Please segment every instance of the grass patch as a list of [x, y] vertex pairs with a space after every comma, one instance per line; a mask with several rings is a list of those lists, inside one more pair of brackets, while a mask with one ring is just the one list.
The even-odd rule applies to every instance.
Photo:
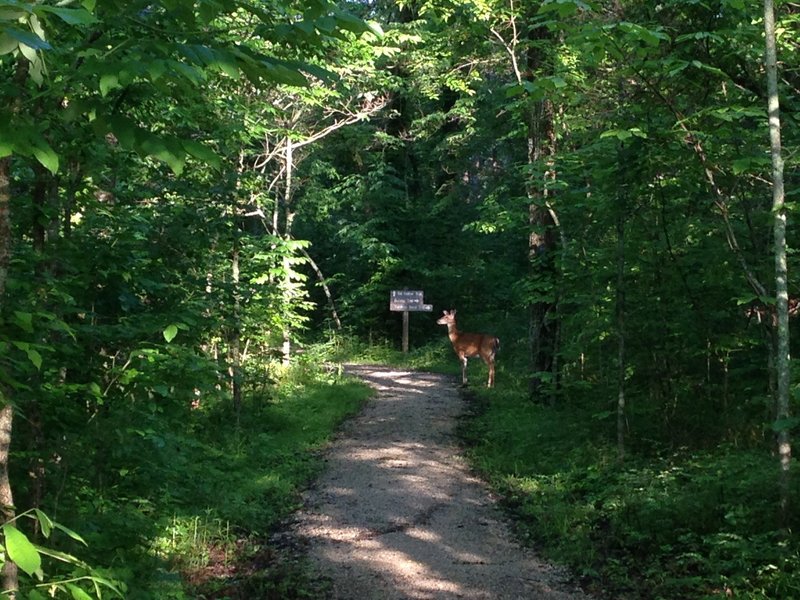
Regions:
[[[300, 494], [321, 468], [318, 452], [341, 421], [358, 410], [372, 392], [367, 386], [355, 381], [344, 380], [303, 386], [292, 386], [269, 403], [250, 403], [242, 415], [236, 436], [210, 438], [209, 443], [217, 451], [207, 455], [215, 464], [196, 470], [196, 476], [205, 478], [203, 487], [206, 493], [193, 504], [192, 514], [202, 511], [212, 511], [216, 518], [227, 523], [226, 532], [234, 531], [236, 538], [234, 552], [237, 572], [243, 568], [242, 563], [259, 563], [259, 569], [235, 592], [249, 597], [256, 592], [262, 597], [302, 597], [304, 572], [301, 566], [288, 570], [286, 562], [277, 559], [274, 548], [269, 548], [265, 541], [267, 535], [300, 505]], [[227, 588], [228, 570], [220, 569], [221, 573], [212, 573], [197, 585], [198, 590], [217, 587]], [[226, 534], [212, 544], [219, 553], [231, 536]], [[230, 597], [233, 592], [227, 590], [223, 596]]]
[[[227, 398], [209, 399], [171, 419], [161, 412], [142, 412], [132, 426], [130, 411], [108, 412], [100, 429], [109, 434], [109, 445], [98, 452], [105, 464], [103, 486], [92, 485], [78, 470], [69, 481], [70, 498], [62, 501], [61, 510], [79, 520], [75, 527], [89, 543], [82, 556], [128, 586], [128, 600], [206, 598], [300, 598], [309, 585], [304, 565], [294, 559], [286, 559], [268, 540], [288, 516], [301, 505], [301, 493], [323, 465], [319, 453], [340, 423], [360, 408], [373, 390], [360, 382], [323, 371], [290, 376], [281, 385], [269, 387], [269, 395], [247, 397], [237, 420]], [[124, 437], [125, 444], [113, 444], [115, 439]]]

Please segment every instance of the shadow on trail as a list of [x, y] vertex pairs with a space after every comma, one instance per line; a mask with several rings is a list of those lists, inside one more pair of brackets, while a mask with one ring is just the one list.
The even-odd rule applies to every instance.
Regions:
[[442, 375], [364, 366], [349, 366], [346, 370], [368, 382], [379, 391], [375, 399], [345, 427], [328, 455], [328, 468], [309, 495], [309, 508], [300, 518], [299, 533], [310, 542], [310, 555], [332, 586], [328, 598], [348, 599], [485, 598], [583, 598], [579, 592], [567, 591], [561, 574], [512, 542], [484, 486], [469, 471], [460, 455], [452, 433], [463, 406], [451, 378]]

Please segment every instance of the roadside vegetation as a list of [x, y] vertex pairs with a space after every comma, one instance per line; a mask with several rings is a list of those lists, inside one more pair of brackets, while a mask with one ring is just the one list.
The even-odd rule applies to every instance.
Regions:
[[[72, 466], [61, 483], [64, 491], [59, 500], [58, 514], [84, 537], [87, 547], [71, 549], [118, 583], [125, 599], [276, 598], [306, 597], [308, 582], [299, 554], [269, 539], [301, 504], [301, 493], [322, 466], [320, 453], [338, 424], [356, 411], [371, 393], [367, 386], [329, 371], [306, 367], [286, 374], [268, 393], [247, 394], [235, 424], [224, 404], [205, 399], [175, 415], [148, 411], [132, 423], [129, 414], [107, 414], [93, 440], [93, 453], [89, 454], [79, 445], [64, 449], [61, 460]], [[82, 477], [97, 461], [103, 455], [103, 469], [94, 480]]]
[[[796, 570], [800, 546], [792, 532], [799, 526], [796, 517], [781, 521], [778, 487], [779, 474], [771, 449], [774, 431], [754, 430], [747, 439], [716, 444], [703, 443], [673, 445], [659, 433], [648, 414], [631, 415], [629, 429], [648, 433], [621, 463], [617, 456], [615, 423], [608, 413], [597, 410], [597, 399], [585, 391], [572, 402], [555, 406], [527, 401], [521, 375], [505, 369], [495, 390], [488, 391], [476, 385], [463, 392], [470, 410], [459, 431], [471, 462], [499, 495], [521, 541], [537, 549], [543, 556], [569, 567], [585, 588], [601, 597], [626, 599], [723, 598], [773, 599], [800, 596], [800, 573]], [[800, 498], [800, 490], [795, 482], [790, 493], [793, 500]]]

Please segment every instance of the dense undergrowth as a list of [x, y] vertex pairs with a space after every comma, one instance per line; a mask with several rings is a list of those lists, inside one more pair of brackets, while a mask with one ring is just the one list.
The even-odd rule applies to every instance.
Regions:
[[[766, 447], [739, 447], [729, 444], [703, 449], [683, 447], [670, 450], [630, 453], [622, 464], [617, 459], [613, 425], [586, 405], [564, 404], [553, 407], [530, 402], [520, 391], [501, 387], [492, 392], [470, 390], [472, 412], [461, 428], [472, 462], [501, 495], [520, 536], [550, 558], [569, 566], [590, 590], [601, 596], [623, 599], [725, 598], [800, 598], [800, 544], [792, 532], [797, 526], [796, 517], [783, 528], [779, 516], [777, 460]], [[795, 481], [792, 498], [800, 496]]]
[[[179, 417], [150, 408], [132, 420], [129, 412], [104, 414], [94, 454], [64, 455], [73, 464], [63, 480], [63, 493], [45, 508], [60, 516], [86, 540], [86, 547], [72, 548], [83, 560], [117, 583], [128, 600], [206, 598], [278, 598], [303, 597], [305, 584], [303, 566], [276, 560], [268, 537], [299, 504], [300, 494], [321, 466], [318, 452], [338, 424], [361, 406], [371, 392], [362, 384], [332, 372], [305, 366], [276, 383], [246, 395], [237, 420], [228, 401], [197, 402]], [[97, 476], [78, 476], [92, 462]], [[108, 443], [111, 436], [125, 443]]]

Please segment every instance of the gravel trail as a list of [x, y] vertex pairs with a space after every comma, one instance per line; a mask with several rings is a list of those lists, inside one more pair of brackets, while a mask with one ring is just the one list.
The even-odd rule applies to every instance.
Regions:
[[549, 565], [515, 542], [484, 484], [471, 473], [454, 436], [455, 422], [465, 407], [450, 378], [441, 375], [362, 365], [346, 367], [348, 372], [365, 380], [379, 391], [359, 415], [347, 423], [327, 452], [327, 468], [306, 496], [306, 508], [299, 513], [294, 532], [302, 539], [321, 577], [330, 582], [328, 598], [343, 600], [439, 599], [589, 599], [557, 568]]

